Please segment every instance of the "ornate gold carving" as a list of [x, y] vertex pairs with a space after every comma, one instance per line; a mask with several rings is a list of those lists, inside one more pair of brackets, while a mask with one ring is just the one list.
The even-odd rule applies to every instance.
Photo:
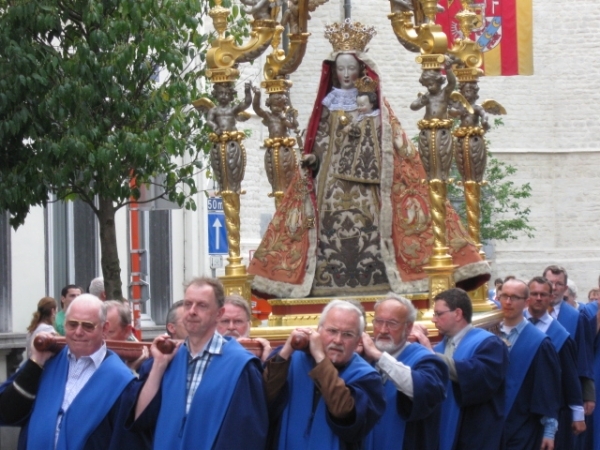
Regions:
[[442, 119], [434, 118], [429, 120], [425, 119], [419, 120], [417, 124], [419, 129], [419, 130], [430, 129], [448, 129], [452, 128], [453, 122], [451, 119]]
[[331, 43], [334, 52], [353, 51], [363, 52], [370, 41], [376, 35], [376, 31], [374, 27], [368, 27], [363, 25], [359, 22], [352, 22], [351, 19], [346, 19], [342, 24], [336, 23], [330, 25], [326, 25], [325, 30], [325, 36]]
[[206, 55], [207, 66], [206, 75], [213, 83], [219, 83], [235, 81], [239, 76], [239, 72], [235, 66], [245, 58], [253, 60], [266, 50], [276, 30], [277, 24], [274, 20], [254, 20], [252, 24], [252, 30], [249, 41], [244, 46], [237, 46], [232, 36], [224, 36], [227, 29], [227, 20], [230, 10], [221, 6], [222, 0], [215, 0], [216, 5], [208, 12], [219, 37], [211, 42], [211, 46]]
[[355, 86], [359, 92], [376, 92], [378, 84], [377, 81], [368, 76], [365, 76], [355, 81]]

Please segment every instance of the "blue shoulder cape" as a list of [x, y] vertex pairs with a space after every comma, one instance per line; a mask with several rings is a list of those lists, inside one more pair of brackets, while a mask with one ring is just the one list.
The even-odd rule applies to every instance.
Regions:
[[566, 341], [570, 336], [568, 332], [557, 320], [553, 320], [548, 328], [546, 332], [547, 335], [550, 339], [556, 351], [559, 352], [563, 346]]
[[[384, 449], [401, 448], [404, 442], [404, 438], [406, 426], [406, 421], [398, 414], [396, 401], [397, 389], [393, 382], [387, 380], [384, 386], [385, 391], [386, 405], [385, 412], [366, 439], [366, 448], [374, 450]], [[423, 358], [427, 356], [433, 356], [431, 352], [420, 344], [414, 343], [407, 346], [402, 352], [397, 359], [406, 365], [412, 367]]]
[[[327, 422], [327, 414], [325, 402], [321, 397], [313, 414], [313, 399], [314, 383], [308, 374], [313, 369], [314, 359], [304, 352], [295, 351], [292, 355], [292, 359], [288, 374], [288, 383], [290, 390], [290, 397], [282, 417], [278, 448], [289, 450], [339, 450], [340, 444], [338, 436], [333, 433]], [[347, 366], [338, 374], [348, 384], [377, 371], [355, 353]]]
[[[154, 449], [209, 449], [213, 448], [236, 387], [240, 375], [248, 363], [256, 358], [242, 347], [235, 339], [226, 338], [222, 354], [213, 356], [209, 365], [195, 394], [188, 414], [186, 416], [186, 382], [189, 352], [186, 346], [182, 345], [163, 376], [162, 383], [162, 401], [157, 423], [154, 445]], [[204, 401], [208, 398], [210, 402]]]
[[506, 377], [506, 391], [505, 416], [508, 416], [525, 377], [541, 343], [547, 336], [530, 323], [528, 321], [520, 334], [515, 344], [511, 349], [509, 355], [509, 365]]
[[[440, 450], [450, 450], [454, 447], [460, 416], [460, 410], [453, 393], [452, 381], [449, 379], [447, 390], [447, 397], [442, 407], [442, 413], [440, 427]], [[472, 357], [475, 351], [482, 341], [492, 335], [486, 330], [477, 328], [473, 328], [462, 339], [453, 356], [454, 360], [467, 359]], [[445, 339], [433, 348], [437, 353], [444, 353], [445, 347], [447, 340]]]
[[[131, 372], [113, 352], [109, 350], [105, 359], [73, 401], [62, 419], [56, 450], [61, 450], [69, 448], [79, 449], [84, 448], [86, 441], [99, 424], [103, 420], [119, 397], [124, 389], [135, 378]], [[28, 448], [37, 449], [54, 449], [55, 434], [57, 419], [62, 406], [65, 382], [68, 374], [67, 347], [46, 363], [32, 414], [30, 419], [27, 438]]]

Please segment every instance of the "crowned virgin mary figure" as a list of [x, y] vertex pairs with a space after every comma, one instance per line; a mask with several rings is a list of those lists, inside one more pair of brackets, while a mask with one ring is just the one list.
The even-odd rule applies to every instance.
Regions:
[[[348, 21], [326, 27], [325, 35], [333, 45], [333, 53], [323, 63], [318, 93], [306, 133], [303, 158], [305, 169], [300, 169], [287, 191], [247, 269], [254, 276], [253, 291], [266, 296], [284, 298], [322, 297], [384, 294], [391, 290], [397, 293], [427, 292], [428, 280], [424, 268], [430, 260], [434, 242], [427, 186], [421, 182], [427, 177], [417, 151], [410, 142], [384, 96], [379, 70], [365, 50], [376, 30]], [[446, 223], [450, 255], [458, 267], [454, 274], [456, 285], [467, 290], [476, 289], [490, 278], [489, 265], [479, 257], [478, 250], [461, 224], [459, 217], [448, 202]]]

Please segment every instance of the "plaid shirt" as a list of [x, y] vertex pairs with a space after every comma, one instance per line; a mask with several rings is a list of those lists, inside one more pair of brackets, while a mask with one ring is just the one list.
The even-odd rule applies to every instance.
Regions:
[[[188, 355], [188, 364], [186, 389], [187, 393], [186, 410], [186, 414], [188, 413], [196, 391], [202, 380], [202, 378], [211, 360], [213, 355], [217, 355], [222, 353], [222, 348], [226, 340], [215, 330], [213, 337], [208, 341], [203, 350], [199, 352], [196, 356], [192, 356], [190, 352]], [[189, 350], [188, 339], [186, 339], [184, 345], [188, 346], [188, 352]]]

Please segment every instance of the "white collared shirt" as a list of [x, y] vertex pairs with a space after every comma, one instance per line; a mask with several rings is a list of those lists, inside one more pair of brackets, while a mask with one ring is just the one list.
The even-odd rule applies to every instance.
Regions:
[[83, 356], [78, 359], [71, 353], [70, 349], [67, 350], [68, 370], [67, 382], [66, 382], [61, 410], [57, 419], [55, 438], [55, 447], [58, 440], [62, 418], [76, 397], [102, 363], [106, 356], [107, 352], [106, 344], [103, 342], [101, 347], [95, 352], [88, 356]]

